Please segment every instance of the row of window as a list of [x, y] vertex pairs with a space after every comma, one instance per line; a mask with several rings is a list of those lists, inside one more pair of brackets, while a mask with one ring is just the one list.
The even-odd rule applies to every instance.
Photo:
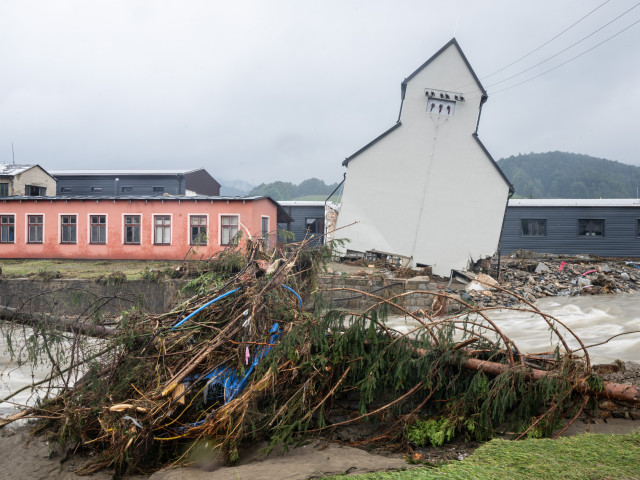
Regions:
[[[165, 190], [165, 186], [153, 186], [152, 189], [154, 195], [160, 195], [164, 194]], [[133, 186], [121, 186], [121, 193], [133, 193]], [[61, 187], [59, 192], [67, 194], [73, 193], [72, 187]], [[103, 187], [93, 186], [95, 187], [91, 187], [91, 193], [103, 193]]]
[[[29, 185], [25, 185], [25, 196], [46, 196], [46, 187], [37, 186]], [[5, 197], [9, 196], [9, 183], [0, 183], [0, 197]]]
[[[577, 236], [594, 237], [603, 237], [605, 234], [605, 219], [578, 219], [577, 230]], [[546, 236], [546, 219], [521, 219], [521, 235], [526, 236]], [[636, 236], [640, 236], [640, 219], [636, 219]]]
[[[208, 241], [207, 215], [189, 215], [189, 239], [191, 245], [206, 245]], [[153, 243], [157, 245], [171, 245], [171, 227], [172, 217], [168, 215], [153, 215]], [[123, 215], [123, 244], [141, 245], [141, 215]], [[107, 215], [89, 215], [89, 244], [106, 244], [107, 238]], [[60, 243], [67, 244], [76, 244], [78, 240], [78, 215], [60, 215]], [[239, 230], [239, 217], [235, 215], [220, 216], [220, 245], [230, 245], [234, 243]], [[44, 243], [44, 215], [27, 215], [27, 243]], [[0, 215], [0, 243], [15, 243], [15, 215]], [[262, 217], [262, 233], [263, 237], [267, 236], [269, 231], [269, 217]]]

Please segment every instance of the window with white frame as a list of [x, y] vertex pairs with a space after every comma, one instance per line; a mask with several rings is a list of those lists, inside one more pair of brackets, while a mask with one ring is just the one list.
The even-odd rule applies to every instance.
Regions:
[[43, 243], [43, 215], [28, 215], [28, 234], [27, 243]]
[[159, 245], [169, 245], [171, 242], [171, 215], [155, 215], [154, 218], [154, 244]]
[[61, 243], [73, 244], [77, 243], [77, 215], [61, 215]]
[[191, 215], [190, 218], [190, 245], [207, 245], [207, 219], [206, 215]]
[[106, 215], [90, 215], [90, 244], [106, 244]]
[[221, 245], [230, 245], [236, 243], [237, 239], [236, 238], [238, 234], [239, 219], [238, 216], [228, 216], [221, 216]]
[[0, 215], [0, 243], [15, 243], [15, 215]]
[[140, 215], [125, 215], [124, 220], [124, 244], [141, 244], [141, 220]]

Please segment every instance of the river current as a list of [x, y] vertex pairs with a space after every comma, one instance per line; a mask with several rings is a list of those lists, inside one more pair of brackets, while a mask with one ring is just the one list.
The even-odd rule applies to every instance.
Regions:
[[[640, 293], [600, 296], [560, 297], [549, 297], [539, 300], [536, 305], [540, 310], [555, 317], [572, 329], [585, 345], [600, 343], [615, 335], [626, 332], [640, 331]], [[534, 353], [547, 352], [554, 349], [557, 343], [557, 338], [551, 339], [549, 327], [538, 315], [510, 310], [497, 310], [489, 313], [490, 317], [506, 335], [514, 341], [522, 353]], [[46, 376], [50, 369], [44, 366], [33, 369], [27, 366], [19, 367], [11, 361], [4, 338], [0, 338], [0, 398]], [[617, 359], [640, 362], [640, 332], [616, 337], [604, 344], [588, 348], [593, 363], [608, 363]], [[395, 317], [387, 320], [389, 325], [401, 331], [409, 331], [419, 324], [413, 319]], [[20, 404], [31, 403], [35, 397], [29, 389], [15, 396], [12, 401]], [[0, 415], [4, 416], [15, 412], [15, 405], [7, 403], [0, 403]], [[567, 333], [566, 338], [571, 348], [578, 348], [578, 343]]]
[[[602, 342], [616, 335], [626, 332], [638, 332], [613, 338], [603, 345], [594, 346], [588, 349], [592, 363], [608, 363], [617, 359], [640, 362], [640, 293], [627, 294], [566, 297], [548, 297], [538, 300], [535, 305], [539, 310], [554, 317], [571, 329], [582, 341], [587, 346]], [[548, 352], [556, 347], [558, 339], [550, 335], [549, 325], [539, 316], [531, 313], [511, 310], [495, 310], [486, 312], [508, 338], [514, 341], [522, 353], [537, 353]], [[409, 331], [419, 324], [415, 320], [398, 317], [393, 317], [386, 323], [401, 331]], [[571, 349], [578, 348], [579, 344], [570, 334], [559, 327]]]

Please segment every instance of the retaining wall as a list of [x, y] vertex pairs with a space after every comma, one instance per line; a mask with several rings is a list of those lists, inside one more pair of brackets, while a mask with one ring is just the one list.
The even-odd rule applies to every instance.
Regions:
[[116, 284], [98, 283], [94, 280], [71, 279], [35, 280], [26, 279], [0, 279], [0, 305], [23, 309], [28, 312], [41, 312], [69, 316], [91, 314], [102, 307], [101, 314], [118, 314], [123, 310], [127, 310], [136, 305], [142, 305], [149, 313], [160, 313], [168, 310], [180, 286], [178, 281], [166, 280], [158, 282], [140, 281], [127, 281]]
[[[347, 289], [360, 290], [386, 299], [407, 292], [434, 292], [438, 291], [437, 286], [429, 277], [416, 277], [409, 279], [399, 279], [379, 277], [347, 277], [339, 275], [327, 275], [318, 277], [318, 285], [323, 299], [327, 302], [331, 301], [332, 306], [338, 308], [344, 308], [360, 310], [365, 309], [379, 302], [379, 301], [368, 296], [364, 296]], [[434, 296], [424, 293], [412, 293], [395, 299], [394, 303], [410, 311], [431, 306]]]

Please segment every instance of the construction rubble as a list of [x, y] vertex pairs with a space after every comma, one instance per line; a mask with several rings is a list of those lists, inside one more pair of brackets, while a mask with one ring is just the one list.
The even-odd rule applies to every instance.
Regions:
[[[531, 302], [550, 296], [565, 296], [632, 293], [640, 289], [640, 267], [633, 261], [589, 261], [574, 257], [557, 257], [559, 258], [525, 259], [507, 259], [502, 263], [500, 276], [502, 287]], [[515, 296], [492, 288], [491, 281], [482, 284], [472, 282], [477, 276], [469, 272], [457, 272], [454, 278], [466, 285], [461, 298], [483, 306], [514, 305], [521, 301]]]

